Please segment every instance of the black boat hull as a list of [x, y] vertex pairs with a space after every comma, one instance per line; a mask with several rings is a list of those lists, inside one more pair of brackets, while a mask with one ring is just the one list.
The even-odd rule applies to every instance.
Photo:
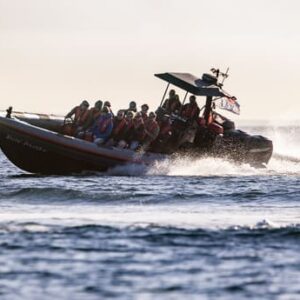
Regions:
[[[144, 164], [148, 165], [158, 160], [164, 159], [171, 155], [150, 152], [140, 153], [125, 149], [99, 147], [92, 143], [41, 128], [19, 120], [0, 117], [0, 147], [9, 160], [21, 169], [31, 173], [48, 174], [64, 174], [75, 173], [85, 171], [105, 171], [113, 167], [126, 164]], [[210, 143], [210, 134], [199, 140], [199, 145], [193, 145], [189, 148], [177, 149], [177, 155], [187, 154], [194, 157], [209, 156], [228, 159], [240, 163], [248, 163], [256, 167], [261, 167], [266, 165], [271, 157], [273, 148], [271, 141], [263, 137], [252, 136], [240, 131], [233, 131], [223, 135], [212, 136]], [[44, 125], [42, 121], [39, 125]]]
[[86, 171], [104, 171], [115, 166], [131, 163], [140, 164], [149, 164], [155, 160], [163, 158], [163, 156], [155, 154], [139, 154], [133, 151], [113, 148], [97, 147], [95, 144], [70, 137], [39, 128], [17, 120], [4, 118], [0, 118], [0, 146], [3, 152], [11, 162], [21, 169], [31, 173], [50, 174], [65, 174]]

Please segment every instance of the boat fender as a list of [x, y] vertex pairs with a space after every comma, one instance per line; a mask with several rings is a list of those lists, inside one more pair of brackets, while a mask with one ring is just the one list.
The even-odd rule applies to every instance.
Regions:
[[208, 129], [212, 131], [217, 134], [223, 134], [224, 132], [224, 131], [223, 127], [215, 122], [213, 122], [208, 125]]

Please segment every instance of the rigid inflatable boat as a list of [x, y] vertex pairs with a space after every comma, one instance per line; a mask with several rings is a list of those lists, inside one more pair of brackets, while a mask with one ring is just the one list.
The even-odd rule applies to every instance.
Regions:
[[[171, 118], [176, 132], [170, 142], [158, 141], [146, 151], [140, 149], [136, 151], [114, 147], [99, 146], [93, 143], [63, 134], [64, 117], [44, 114], [38, 114], [10, 111], [0, 113], [0, 147], [9, 160], [21, 169], [31, 173], [48, 174], [65, 174], [86, 171], [103, 171], [116, 166], [127, 164], [144, 164], [149, 165], [158, 160], [162, 160], [174, 155], [186, 155], [198, 157], [207, 156], [220, 157], [240, 163], [248, 163], [253, 166], [261, 167], [267, 164], [272, 155], [273, 148], [272, 141], [262, 136], [249, 135], [245, 132], [236, 129], [234, 123], [220, 114], [216, 109], [221, 108], [238, 113], [239, 107], [236, 99], [223, 90], [223, 82], [219, 83], [219, 70], [214, 70], [215, 75], [203, 74], [201, 79], [187, 73], [168, 73], [154, 74], [159, 78], [168, 82], [167, 87], [157, 113], [158, 118], [162, 117], [165, 113], [162, 105], [170, 85], [183, 89], [186, 93], [183, 102], [189, 93], [198, 96], [204, 96], [205, 100], [198, 120], [192, 124], [180, 116], [180, 112], [172, 114]], [[181, 138], [188, 132], [189, 139]], [[177, 143], [179, 137], [183, 142]], [[225, 78], [226, 74], [221, 73]]]

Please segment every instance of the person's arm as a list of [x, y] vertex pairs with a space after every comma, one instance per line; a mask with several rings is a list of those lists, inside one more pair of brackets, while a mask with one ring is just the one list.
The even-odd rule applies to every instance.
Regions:
[[74, 107], [65, 117], [65, 119], [70, 118], [74, 115], [77, 107]]

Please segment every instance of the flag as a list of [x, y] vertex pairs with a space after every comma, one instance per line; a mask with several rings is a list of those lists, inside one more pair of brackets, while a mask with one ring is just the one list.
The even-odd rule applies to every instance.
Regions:
[[218, 100], [217, 105], [220, 109], [223, 109], [239, 115], [240, 113], [240, 107], [239, 103], [238, 103], [236, 98], [234, 96], [232, 97], [224, 97]]

